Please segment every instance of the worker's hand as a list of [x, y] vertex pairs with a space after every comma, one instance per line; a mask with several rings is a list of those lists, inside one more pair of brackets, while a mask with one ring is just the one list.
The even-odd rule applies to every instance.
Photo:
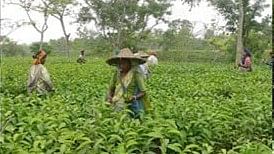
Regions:
[[137, 99], [138, 98], [134, 95], [135, 96], [131, 96], [129, 101], [131, 102]]

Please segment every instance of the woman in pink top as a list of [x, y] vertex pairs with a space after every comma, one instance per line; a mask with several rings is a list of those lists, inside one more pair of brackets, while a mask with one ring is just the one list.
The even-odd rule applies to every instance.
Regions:
[[241, 63], [239, 65], [240, 70], [243, 71], [250, 71], [248, 72], [252, 71], [251, 63], [252, 64], [251, 58], [251, 54], [249, 50], [245, 48], [244, 50], [244, 54], [242, 56]]

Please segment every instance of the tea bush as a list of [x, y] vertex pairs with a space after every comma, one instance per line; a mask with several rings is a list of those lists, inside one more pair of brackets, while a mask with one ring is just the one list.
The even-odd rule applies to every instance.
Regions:
[[178, 153], [185, 154], [191, 153], [214, 154], [218, 153], [227, 154], [266, 154], [271, 153], [271, 129], [272, 125], [271, 112], [271, 74], [268, 68], [260, 66], [255, 67], [254, 72], [248, 73], [242, 73], [235, 70], [230, 65], [226, 64], [164, 63], [152, 69], [152, 77], [146, 81], [149, 96], [153, 110], [144, 116], [142, 121], [131, 119], [126, 112], [115, 113], [104, 101], [108, 84], [111, 77], [112, 67], [108, 66], [102, 59], [88, 59], [87, 63], [79, 66], [76, 62], [68, 63], [65, 59], [49, 57], [46, 66], [50, 74], [56, 90], [47, 96], [27, 95], [26, 90], [26, 84], [31, 60], [24, 58], [4, 58], [2, 68], [1, 109], [1, 120], [0, 153], [41, 154], [61, 153], [80, 154], [88, 153], [93, 154], [111, 153], [116, 154], [132, 153], [141, 154], [163, 153], [172, 154]]

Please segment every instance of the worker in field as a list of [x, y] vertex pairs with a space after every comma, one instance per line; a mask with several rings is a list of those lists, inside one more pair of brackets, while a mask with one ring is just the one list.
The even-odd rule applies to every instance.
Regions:
[[271, 51], [269, 54], [270, 58], [268, 61], [268, 62], [265, 63], [270, 66], [271, 70], [273, 68], [274, 58], [274, 52]]
[[251, 68], [252, 63], [251, 58], [251, 53], [249, 49], [245, 48], [241, 59], [241, 62], [238, 64], [239, 68], [241, 71], [250, 72], [252, 71], [252, 66]]
[[140, 71], [143, 75], [144, 77], [144, 79], [148, 79], [150, 75], [150, 72], [149, 67], [147, 61], [148, 56], [149, 58], [149, 55], [143, 51], [139, 51], [139, 52], [134, 54], [135, 56], [139, 56], [144, 59], [146, 60], [146, 63], [142, 64], [139, 65]]
[[119, 54], [110, 58], [106, 62], [110, 65], [114, 66], [117, 68], [114, 72], [113, 76], [111, 80], [107, 95], [107, 101], [113, 105], [115, 111], [120, 111], [126, 108], [132, 111], [131, 115], [135, 118], [140, 118], [140, 115], [149, 108], [149, 104], [147, 100], [146, 89], [143, 76], [138, 70], [138, 65], [145, 63], [145, 60], [138, 56], [134, 56], [130, 49], [124, 47], [119, 53]]
[[50, 91], [53, 91], [53, 87], [49, 74], [47, 70], [44, 66], [45, 60], [46, 62], [47, 53], [42, 49], [34, 55], [33, 56], [33, 63], [30, 69], [27, 86], [28, 93], [30, 93], [36, 90], [39, 94], [45, 94]]
[[149, 53], [149, 57], [147, 58], [147, 62], [149, 66], [158, 65], [158, 60], [156, 51], [152, 50], [151, 50], [147, 53]]
[[81, 50], [80, 53], [78, 60], [77, 58], [77, 63], [78, 63], [82, 64], [86, 62], [84, 53], [85, 51], [86, 50]]

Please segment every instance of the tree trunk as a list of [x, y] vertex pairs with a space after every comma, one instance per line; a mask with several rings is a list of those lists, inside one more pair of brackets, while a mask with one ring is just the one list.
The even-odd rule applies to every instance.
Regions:
[[121, 29], [124, 22], [124, 19], [125, 17], [127, 4], [124, 4], [128, 1], [123, 1], [124, 5], [123, 6], [123, 15], [119, 17], [119, 22], [118, 20], [119, 24], [117, 35], [118, 35], [117, 38], [116, 43], [119, 49], [123, 48], [122, 47], [122, 42], [124, 42], [124, 40], [121, 40], [122, 35], [121, 37], [121, 35], [122, 29]]
[[235, 65], [237, 66], [239, 63], [241, 59], [241, 57], [243, 50], [243, 22], [244, 18], [243, 5], [243, 0], [240, 0], [239, 3], [239, 18], [237, 39], [237, 47], [236, 54]]
[[64, 38], [66, 38], [66, 48], [68, 59], [69, 63], [70, 61], [70, 48], [69, 39], [69, 35], [68, 35]]
[[65, 27], [64, 20], [63, 21], [63, 16], [61, 15], [60, 14], [59, 18], [62, 28], [66, 41], [66, 50], [68, 58], [69, 60], [70, 58], [70, 53], [69, 40], [70, 34], [67, 34]]
[[44, 33], [43, 31], [39, 34], [41, 34], [40, 41], [40, 45], [39, 49], [40, 51], [43, 47], [43, 43]]

